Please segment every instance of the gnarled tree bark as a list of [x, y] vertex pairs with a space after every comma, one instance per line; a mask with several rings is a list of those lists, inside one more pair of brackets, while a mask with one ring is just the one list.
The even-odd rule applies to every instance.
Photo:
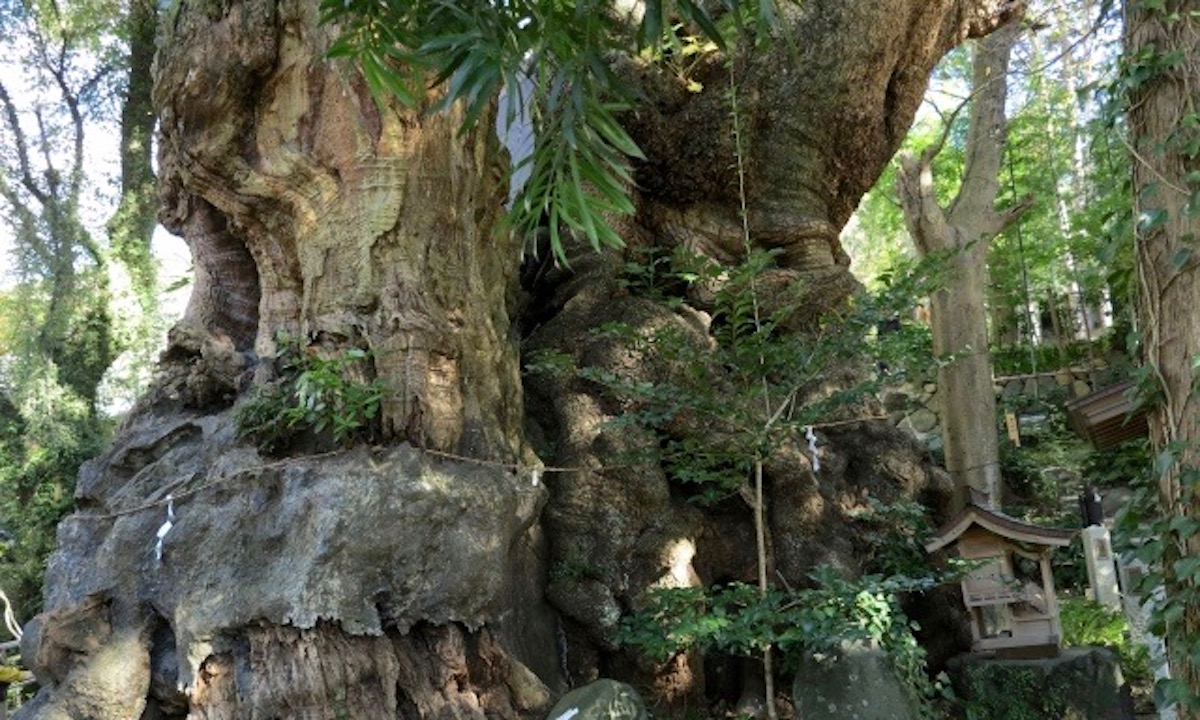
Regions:
[[[648, 433], [604, 426], [618, 411], [598, 389], [576, 382], [520, 381], [517, 332], [526, 330], [525, 348], [565, 348], [587, 365], [634, 362], [628, 351], [588, 332], [607, 320], [678, 324], [704, 342], [703, 316], [631, 295], [616, 282], [621, 257], [586, 253], [529, 281], [518, 318], [520, 241], [494, 232], [505, 196], [498, 145], [485, 125], [459, 136], [457, 117], [376, 106], [352, 70], [323, 59], [334, 31], [317, 26], [313, 0], [236, 0], [219, 4], [182, 2], [164, 29], [155, 97], [161, 120], [163, 221], [189, 240], [198, 271], [193, 299], [172, 340], [157, 389], [141, 404], [110, 452], [86, 469], [78, 490], [79, 511], [64, 523], [50, 571], [47, 606], [25, 645], [46, 686], [28, 717], [338, 717], [355, 696], [382, 698], [376, 707], [354, 706], [352, 717], [511, 717], [537, 714], [548, 692], [605, 673], [640, 679], [661, 699], [695, 698], [704, 677], [685, 662], [664, 670], [629, 662], [614, 642], [618, 619], [646, 588], [669, 579], [684, 583], [739, 579], [755, 564], [745, 512], [702, 513], [687, 502], [664, 468], [612, 464], [622, 450], [648, 440]], [[786, 251], [773, 279], [779, 287], [810, 282], [814, 315], [854, 287], [835, 235], [903, 138], [937, 58], [963, 38], [994, 30], [1018, 5], [994, 0], [825, 0], [790, 9], [774, 51], [736, 60], [735, 81], [748, 103], [751, 232], [756, 242]], [[685, 243], [725, 260], [739, 220], [721, 65], [711, 65], [704, 93], [690, 94], [652, 69], [629, 70], [648, 91], [647, 103], [627, 119], [650, 159], [638, 169], [638, 215], [622, 228], [631, 245]], [[331, 455], [266, 459], [234, 435], [231, 406], [250, 387], [267, 379], [281, 329], [319, 353], [368, 348], [386, 389], [382, 444]], [[867, 427], [853, 436], [832, 432], [821, 480], [800, 451], [781, 453], [764, 468], [779, 570], [794, 581], [822, 559], [855, 564], [846, 499], [865, 491], [889, 499], [938, 491], [940, 477], [891, 427]], [[154, 543], [170, 492], [176, 517], [157, 562]], [[130, 665], [120, 678], [101, 669], [117, 648]], [[561, 466], [541, 483], [528, 471], [543, 460]], [[541, 535], [543, 522], [549, 537], [549, 589]], [[858, 456], [870, 448], [892, 454], [888, 462]]]

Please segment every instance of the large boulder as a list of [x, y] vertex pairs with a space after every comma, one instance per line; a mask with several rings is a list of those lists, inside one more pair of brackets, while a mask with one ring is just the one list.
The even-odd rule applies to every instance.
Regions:
[[572, 691], [563, 697], [556, 703], [547, 716], [547, 720], [647, 720], [648, 715], [643, 701], [634, 688], [627, 684], [608, 679], [600, 679]]
[[819, 656], [809, 655], [801, 660], [793, 686], [793, 700], [799, 717], [805, 720], [909, 720], [916, 717], [910, 702], [910, 695], [894, 673], [886, 653], [880, 648], [861, 643], [845, 643], [839, 650]]

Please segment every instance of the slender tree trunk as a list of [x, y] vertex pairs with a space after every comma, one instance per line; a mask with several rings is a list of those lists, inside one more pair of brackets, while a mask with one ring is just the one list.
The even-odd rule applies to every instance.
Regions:
[[995, 347], [1006, 348], [1017, 346], [1020, 342], [1019, 321], [1011, 297], [999, 292], [992, 288], [988, 305], [990, 314], [991, 342]]
[[[765, 498], [763, 480], [763, 463], [761, 458], [756, 458], [754, 463], [755, 483], [754, 495], [755, 501], [753, 510], [757, 553], [758, 584], [760, 596], [765, 599], [770, 589], [768, 570], [768, 552], [766, 538]], [[775, 702], [773, 648], [769, 645], [763, 649], [764, 695], [764, 706], [769, 720], [775, 720], [778, 716]]]
[[1051, 324], [1051, 328], [1054, 335], [1054, 345], [1061, 352], [1065, 347], [1068, 342], [1068, 331], [1064, 323], [1064, 312], [1058, 301], [1055, 291], [1051, 290], [1046, 293], [1047, 306]]
[[1200, 91], [1200, 20], [1195, 13], [1195, 3], [1175, 0], [1156, 8], [1142, 2], [1127, 2], [1126, 56], [1138, 59], [1153, 71], [1150, 77], [1131, 91], [1129, 115], [1133, 154], [1134, 215], [1138, 220], [1139, 321], [1143, 337], [1143, 359], [1157, 381], [1160, 401], [1149, 415], [1152, 444], [1156, 452], [1174, 454], [1174, 463], [1159, 476], [1161, 501], [1168, 517], [1174, 520], [1164, 540], [1163, 567], [1168, 601], [1183, 612], [1168, 615], [1167, 634], [1172, 674], [1186, 683], [1193, 705], [1180, 708], [1181, 718], [1200, 718], [1200, 601], [1200, 572], [1195, 559], [1200, 556], [1200, 531], [1195, 530], [1200, 514], [1200, 400], [1196, 393], [1195, 359], [1200, 349], [1200, 260], [1193, 251], [1196, 237], [1200, 237], [1199, 159], [1194, 147], [1200, 140], [1198, 99]]
[[947, 467], [961, 491], [960, 503], [972, 502], [999, 508], [1001, 488], [995, 399], [988, 348], [986, 298], [988, 289], [987, 252], [989, 241], [1028, 207], [1028, 200], [1000, 212], [994, 206], [999, 189], [1000, 160], [1006, 133], [1005, 111], [1007, 62], [1020, 27], [1014, 22], [977, 42], [973, 64], [973, 84], [966, 164], [961, 189], [948, 210], [939, 206], [933, 187], [931, 161], [939, 148], [929, 148], [919, 157], [912, 154], [901, 155], [898, 189], [910, 232], [921, 255], [948, 253], [949, 273], [946, 287], [935, 292], [930, 305], [935, 355], [948, 361], [938, 369], [939, 396], [943, 407], [943, 435]]
[[151, 95], [153, 83], [152, 72], [157, 21], [157, 6], [154, 0], [130, 0], [126, 24], [129, 40], [128, 70], [120, 121], [121, 200], [117, 211], [109, 222], [108, 230], [113, 254], [126, 268], [130, 274], [144, 314], [153, 312], [156, 305], [156, 274], [150, 246], [158, 209], [152, 158], [152, 137], [155, 125], [155, 118]]

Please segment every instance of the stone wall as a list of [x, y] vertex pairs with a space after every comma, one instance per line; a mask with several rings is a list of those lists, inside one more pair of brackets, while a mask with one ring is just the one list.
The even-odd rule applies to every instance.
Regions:
[[[1047, 402], [1059, 405], [1068, 400], [1084, 396], [1115, 382], [1113, 369], [1106, 363], [1100, 361], [1090, 366], [1076, 366], [1035, 374], [1002, 376], [995, 378], [994, 385], [1000, 409], [1017, 408], [1019, 423], [1026, 424], [1045, 417], [1036, 408]], [[883, 401], [892, 423], [926, 443], [932, 449], [939, 450], [942, 445], [941, 433], [943, 413], [938, 395], [938, 385], [932, 381], [910, 384], [884, 392]]]

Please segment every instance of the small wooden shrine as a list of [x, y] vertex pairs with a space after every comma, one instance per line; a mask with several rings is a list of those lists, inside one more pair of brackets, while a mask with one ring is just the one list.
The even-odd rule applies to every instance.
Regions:
[[1004, 657], [1053, 657], [1058, 656], [1062, 635], [1058, 603], [1051, 570], [1050, 556], [1054, 548], [1068, 546], [1076, 531], [1044, 527], [1023, 522], [997, 511], [975, 505], [968, 505], [942, 528], [924, 547], [929, 553], [950, 545], [955, 546], [960, 557], [973, 563], [975, 567], [961, 580], [963, 599], [972, 619], [973, 649], [977, 651], [993, 651]]
[[1128, 439], [1148, 436], [1148, 422], [1145, 408], [1135, 408], [1131, 395], [1134, 383], [1128, 380], [1070, 401], [1065, 405], [1071, 427], [1098, 450], [1108, 449]]

